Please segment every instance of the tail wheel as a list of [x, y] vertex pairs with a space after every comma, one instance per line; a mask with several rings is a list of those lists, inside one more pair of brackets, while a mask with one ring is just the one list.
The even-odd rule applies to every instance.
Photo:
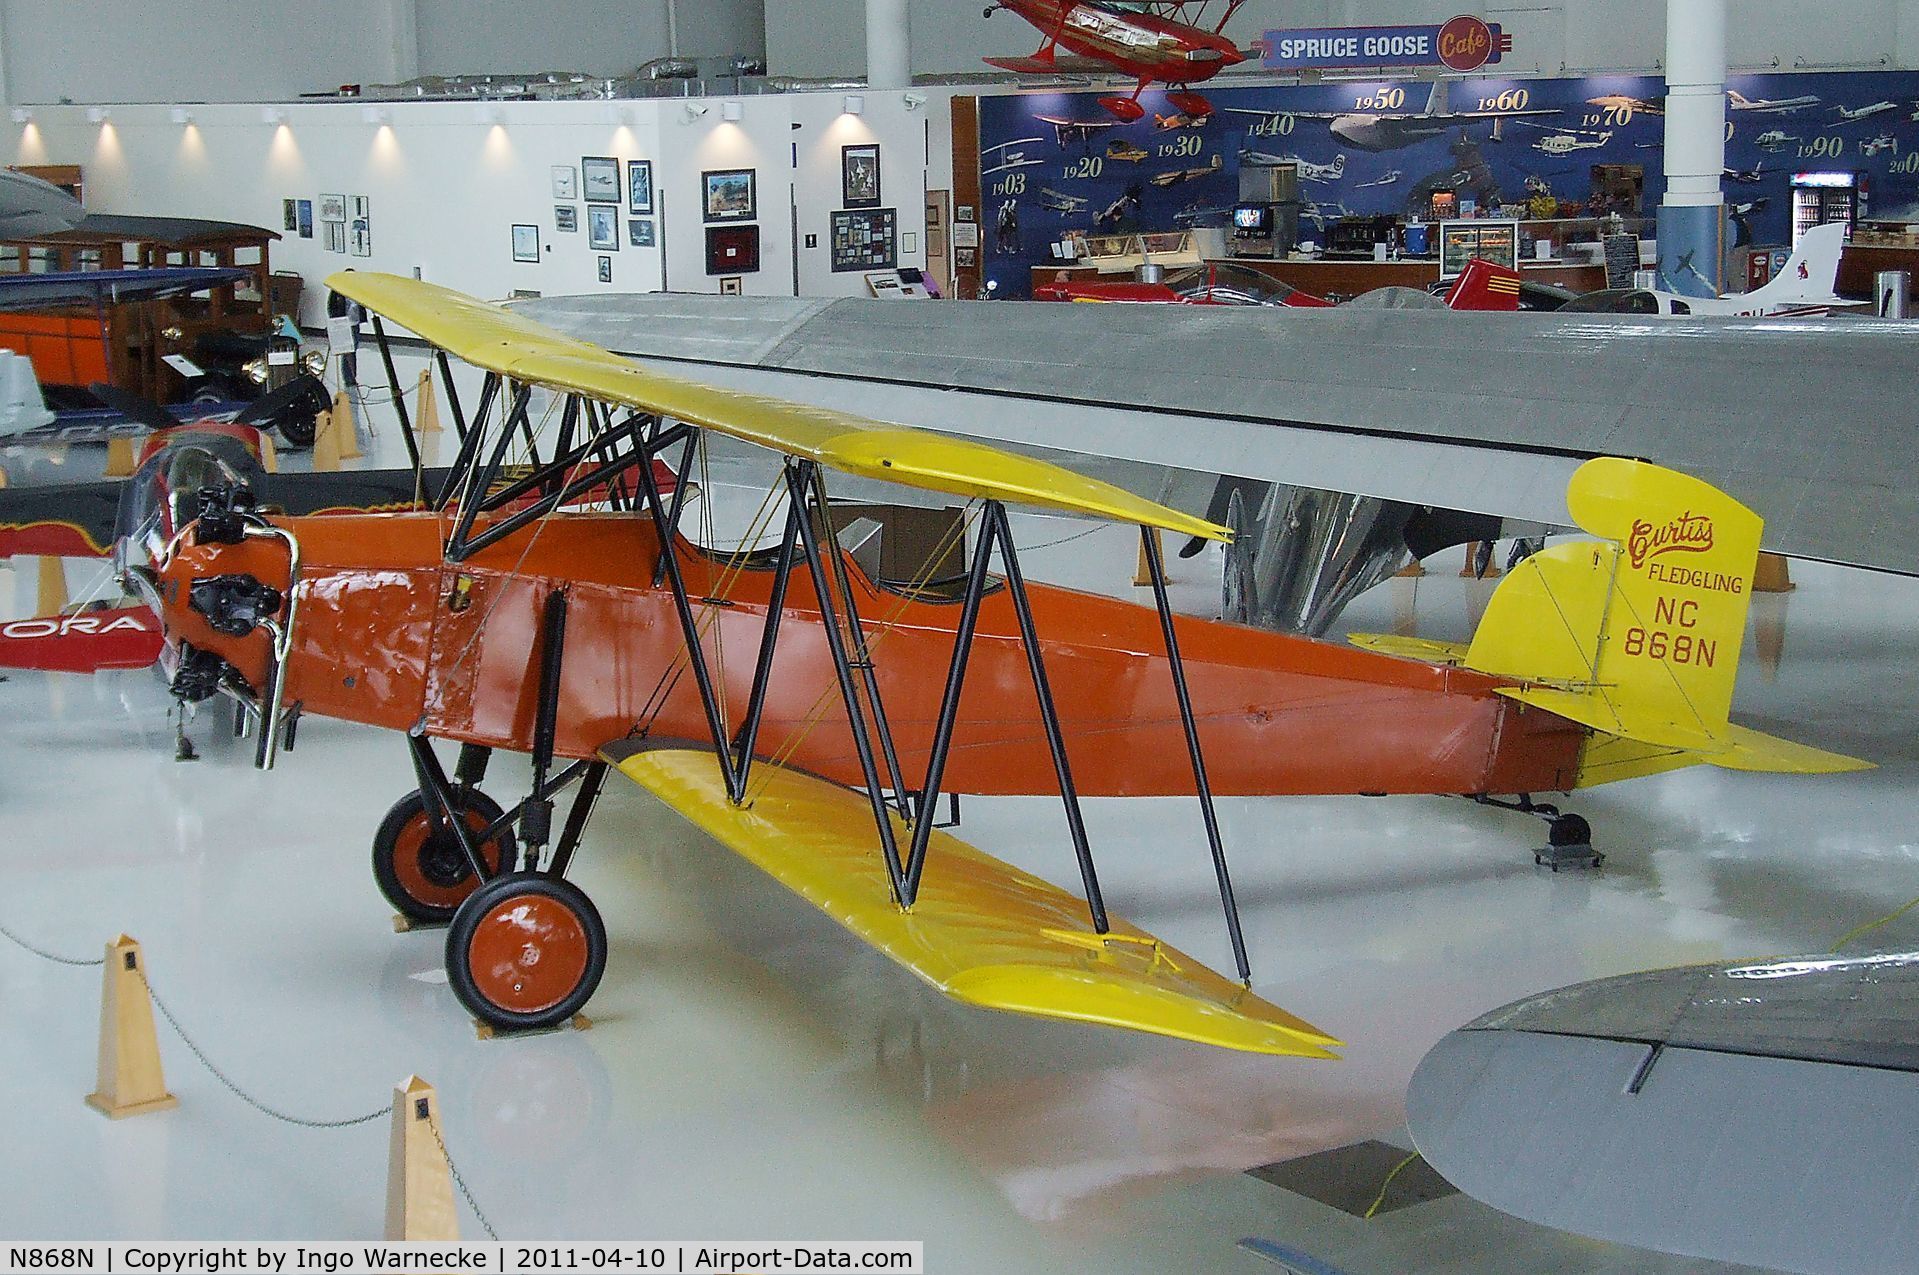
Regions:
[[[421, 923], [443, 924], [452, 919], [461, 903], [481, 884], [450, 828], [434, 832], [423, 795], [416, 790], [393, 805], [374, 836], [372, 852], [373, 875], [384, 897], [405, 917]], [[503, 815], [500, 805], [476, 789], [455, 789], [451, 799], [459, 817], [475, 839]], [[477, 848], [490, 873], [496, 873], [515, 860], [516, 843], [510, 828], [504, 828]]]
[[1591, 846], [1591, 829], [1587, 820], [1576, 814], [1561, 814], [1551, 820], [1548, 839], [1549, 845], [1556, 848], [1561, 847]]
[[480, 1021], [499, 1031], [535, 1030], [555, 1026], [576, 1014], [592, 996], [604, 972], [608, 944], [602, 919], [585, 893], [564, 879], [537, 872], [516, 872], [487, 881], [460, 905], [448, 933], [446, 959], [450, 984], [463, 1005]]

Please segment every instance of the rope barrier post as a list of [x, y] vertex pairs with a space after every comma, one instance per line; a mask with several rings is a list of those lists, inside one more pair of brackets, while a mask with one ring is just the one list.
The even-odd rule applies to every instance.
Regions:
[[459, 1238], [451, 1166], [437, 1130], [437, 1094], [428, 1083], [410, 1074], [395, 1088], [393, 1098], [384, 1238], [390, 1241], [457, 1242]]
[[332, 419], [337, 431], [338, 455], [340, 459], [359, 459], [363, 454], [358, 443], [358, 427], [351, 401], [344, 389], [336, 392], [331, 409]]
[[314, 472], [336, 472], [340, 466], [340, 452], [334, 414], [330, 409], [322, 409], [316, 416], [314, 441], [311, 451], [311, 467]]
[[130, 477], [135, 471], [135, 451], [132, 438], [115, 435], [109, 437], [104, 473], [105, 478], [119, 478]]
[[86, 1098], [87, 1104], [113, 1120], [173, 1108], [178, 1100], [167, 1092], [158, 1048], [149, 989], [143, 973], [141, 947], [134, 939], [122, 934], [106, 946], [99, 1041], [97, 1090]]
[[38, 563], [37, 600], [36, 615], [47, 616], [56, 615], [67, 610], [70, 599], [67, 587], [64, 559], [54, 556], [41, 556]]

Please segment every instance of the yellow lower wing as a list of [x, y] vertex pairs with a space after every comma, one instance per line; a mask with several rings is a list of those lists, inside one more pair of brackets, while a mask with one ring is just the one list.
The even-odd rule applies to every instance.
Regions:
[[[1152, 936], [1114, 917], [1107, 935], [1093, 933], [1080, 899], [935, 830], [918, 899], [910, 913], [894, 903], [866, 798], [811, 775], [766, 765], [755, 771], [755, 797], [743, 808], [730, 804], [716, 758], [703, 751], [617, 745], [603, 753], [621, 772], [874, 947], [953, 999], [987, 1008], [1126, 1028], [1249, 1052], [1330, 1059], [1336, 1040]], [[903, 846], [911, 833], [894, 819]]]

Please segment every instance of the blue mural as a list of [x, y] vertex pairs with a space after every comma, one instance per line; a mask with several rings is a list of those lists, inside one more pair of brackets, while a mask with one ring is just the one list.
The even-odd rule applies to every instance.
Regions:
[[[1663, 81], [1654, 76], [1571, 79], [1476, 79], [1208, 89], [1217, 113], [1195, 124], [1151, 90], [1141, 98], [1149, 112], [1136, 124], [1118, 124], [1096, 104], [1097, 93], [1036, 93], [981, 98], [982, 266], [1002, 296], [1026, 297], [1031, 267], [1049, 262], [1049, 245], [1071, 231], [1111, 233], [1219, 224], [1237, 198], [1241, 157], [1270, 157], [1299, 163], [1303, 239], [1321, 239], [1324, 225], [1345, 215], [1426, 213], [1432, 192], [1449, 189], [1485, 208], [1514, 204], [1551, 205], [1560, 217], [1615, 211], [1654, 217], [1663, 188]], [[1919, 72], [1876, 72], [1733, 77], [1730, 81], [1726, 192], [1732, 246], [1790, 242], [1793, 174], [1807, 170], [1859, 172], [1866, 177], [1868, 217], [1919, 220]], [[1642, 209], [1595, 207], [1590, 168], [1596, 164], [1640, 165], [1646, 171]]]

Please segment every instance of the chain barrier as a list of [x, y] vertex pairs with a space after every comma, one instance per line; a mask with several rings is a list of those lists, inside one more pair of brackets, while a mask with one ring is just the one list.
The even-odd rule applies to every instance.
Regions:
[[[392, 1107], [387, 1104], [365, 1114], [337, 1120], [308, 1119], [281, 1111], [252, 1096], [222, 1070], [187, 1032], [178, 1018], [150, 982], [143, 965], [135, 969], [155, 1008], [196, 1059], [220, 1084], [249, 1107], [275, 1120], [298, 1127], [314, 1129], [342, 1129], [360, 1126], [390, 1114]], [[428, 1123], [436, 1144], [447, 1164], [451, 1178], [490, 1240], [499, 1241], [499, 1236], [482, 1210], [447, 1148], [440, 1130], [436, 1113]], [[105, 965], [105, 958], [81, 959], [61, 956], [30, 943], [4, 924], [0, 924], [0, 935], [28, 953], [55, 964], [77, 968], [98, 968]]]

